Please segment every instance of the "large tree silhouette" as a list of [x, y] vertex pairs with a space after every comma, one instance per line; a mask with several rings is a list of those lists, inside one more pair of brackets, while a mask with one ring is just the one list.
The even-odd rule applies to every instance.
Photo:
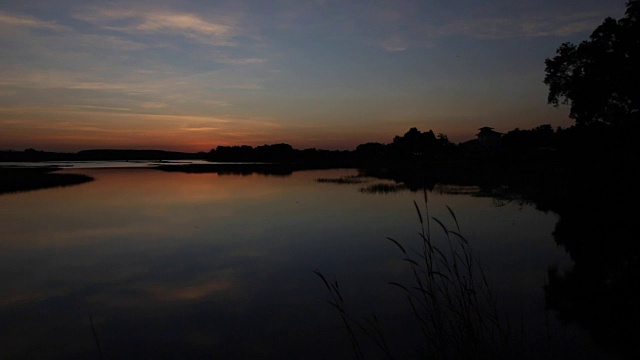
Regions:
[[543, 82], [549, 86], [548, 103], [558, 106], [560, 104], [571, 104], [570, 115], [578, 124], [602, 123], [615, 125], [638, 121], [640, 104], [640, 0], [631, 0], [627, 3], [625, 16], [619, 20], [608, 18], [594, 30], [589, 39], [576, 46], [569, 42], [563, 44], [557, 49], [555, 57], [546, 59], [546, 75]]

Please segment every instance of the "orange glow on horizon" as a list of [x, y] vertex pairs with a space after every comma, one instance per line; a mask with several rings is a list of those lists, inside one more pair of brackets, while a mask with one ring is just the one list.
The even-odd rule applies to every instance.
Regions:
[[[321, 122], [315, 121], [295, 122], [290, 119], [262, 118], [228, 118], [186, 115], [119, 113], [104, 111], [71, 110], [61, 107], [30, 109], [0, 107], [0, 150], [12, 150], [19, 151], [29, 148], [46, 151], [73, 152], [90, 149], [148, 149], [187, 152], [208, 152], [218, 146], [235, 146], [248, 145], [253, 147], [267, 144], [286, 143], [298, 149], [354, 150], [358, 145], [370, 142], [391, 143], [395, 135], [402, 135], [411, 128], [445, 134], [451, 142], [458, 143], [474, 139], [478, 127], [491, 126], [502, 133], [513, 129], [508, 120], [497, 118], [487, 120], [482, 118], [456, 117], [452, 116], [427, 120], [394, 118], [367, 121], [355, 119], [347, 122]], [[532, 127], [545, 123], [528, 120]]]
[[[409, 128], [400, 131], [392, 132], [381, 131], [364, 135], [351, 136], [346, 133], [340, 137], [329, 135], [325, 137], [314, 136], [306, 139], [301, 135], [292, 136], [280, 135], [252, 137], [229, 136], [219, 137], [214, 134], [185, 133], [179, 134], [170, 132], [164, 133], [157, 131], [140, 131], [133, 134], [123, 134], [119, 136], [94, 134], [81, 132], [77, 133], [67, 132], [63, 134], [37, 134], [29, 136], [4, 138], [0, 135], [1, 150], [10, 150], [19, 151], [29, 148], [45, 151], [74, 152], [91, 149], [119, 149], [160, 150], [186, 152], [207, 152], [219, 146], [235, 146], [248, 145], [254, 147], [267, 144], [286, 143], [300, 150], [311, 148], [330, 150], [354, 150], [358, 145], [370, 142], [389, 143], [393, 141], [394, 136], [404, 134]], [[449, 133], [442, 131], [453, 142], [465, 141], [474, 138], [476, 129], [469, 130], [465, 129], [461, 131]], [[428, 131], [428, 128], [418, 127], [422, 131]], [[437, 134], [441, 132], [431, 128]]]

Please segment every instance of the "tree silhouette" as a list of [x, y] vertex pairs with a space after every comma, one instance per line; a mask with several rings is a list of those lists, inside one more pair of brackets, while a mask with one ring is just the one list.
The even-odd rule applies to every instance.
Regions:
[[589, 40], [583, 41], [577, 46], [569, 42], [562, 44], [556, 51], [557, 56], [544, 60], [546, 65], [544, 83], [549, 86], [548, 103], [558, 106], [560, 104], [571, 104], [570, 115], [578, 124], [602, 123], [615, 125], [638, 121], [640, 105], [640, 11], [640, 0], [631, 0], [627, 3], [625, 16], [619, 20], [607, 18], [592, 33]]

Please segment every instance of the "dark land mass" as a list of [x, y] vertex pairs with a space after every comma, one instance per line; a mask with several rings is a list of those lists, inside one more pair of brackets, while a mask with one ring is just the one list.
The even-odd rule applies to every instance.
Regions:
[[0, 167], [0, 194], [6, 193], [35, 190], [56, 187], [75, 185], [87, 182], [92, 181], [92, 177], [80, 174], [61, 174], [54, 172], [60, 168], [52, 167], [16, 168], [6, 168]]
[[625, 179], [617, 174], [631, 174], [639, 166], [635, 155], [640, 149], [635, 137], [638, 132], [637, 125], [613, 127], [604, 125], [576, 126], [565, 129], [544, 125], [528, 130], [515, 129], [504, 134], [498, 133], [489, 128], [481, 128], [476, 139], [458, 144], [450, 143], [445, 135], [435, 135], [432, 131], [422, 132], [413, 128], [403, 135], [395, 136], [392, 142], [387, 144], [375, 143], [360, 144], [354, 151], [333, 151], [314, 149], [297, 150], [286, 144], [263, 145], [258, 147], [242, 146], [220, 146], [205, 155], [212, 164], [194, 164], [156, 167], [160, 170], [194, 173], [248, 174], [287, 175], [299, 170], [338, 168], [357, 168], [361, 175], [391, 180], [409, 190], [433, 189], [436, 184], [469, 185], [482, 187], [484, 193], [491, 194], [495, 188], [507, 188], [522, 195], [524, 199], [533, 203], [541, 210], [561, 213], [569, 197], [575, 192], [579, 194], [593, 190], [594, 184], [607, 184], [614, 179]]

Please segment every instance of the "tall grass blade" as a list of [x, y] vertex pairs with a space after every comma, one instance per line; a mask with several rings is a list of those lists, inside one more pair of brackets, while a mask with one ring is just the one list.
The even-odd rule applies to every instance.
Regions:
[[388, 240], [392, 242], [399, 247], [401, 251], [405, 254], [407, 254], [406, 250], [405, 249], [399, 242], [392, 238], [388, 237], [387, 238]]
[[438, 219], [434, 217], [430, 218], [432, 219], [441, 226], [441, 227], [447, 236], [448, 236], [449, 232], [446, 226]]
[[331, 291], [331, 285], [330, 287], [329, 283], [324, 276], [319, 270], [314, 270], [313, 273], [314, 273], [321, 278], [321, 279], [327, 288], [327, 289]]
[[416, 201], [413, 202], [419, 218], [420, 224], [422, 224], [424, 223], [422, 215], [419, 207]]
[[89, 318], [92, 332], [96, 345], [100, 360], [104, 360], [104, 358], [95, 328], [91, 313], [90, 311], [89, 313]]
[[456, 216], [453, 210], [447, 205], [446, 206], [447, 208], [452, 217], [453, 218], [457, 229], [459, 233], [460, 231], [460, 227]]

